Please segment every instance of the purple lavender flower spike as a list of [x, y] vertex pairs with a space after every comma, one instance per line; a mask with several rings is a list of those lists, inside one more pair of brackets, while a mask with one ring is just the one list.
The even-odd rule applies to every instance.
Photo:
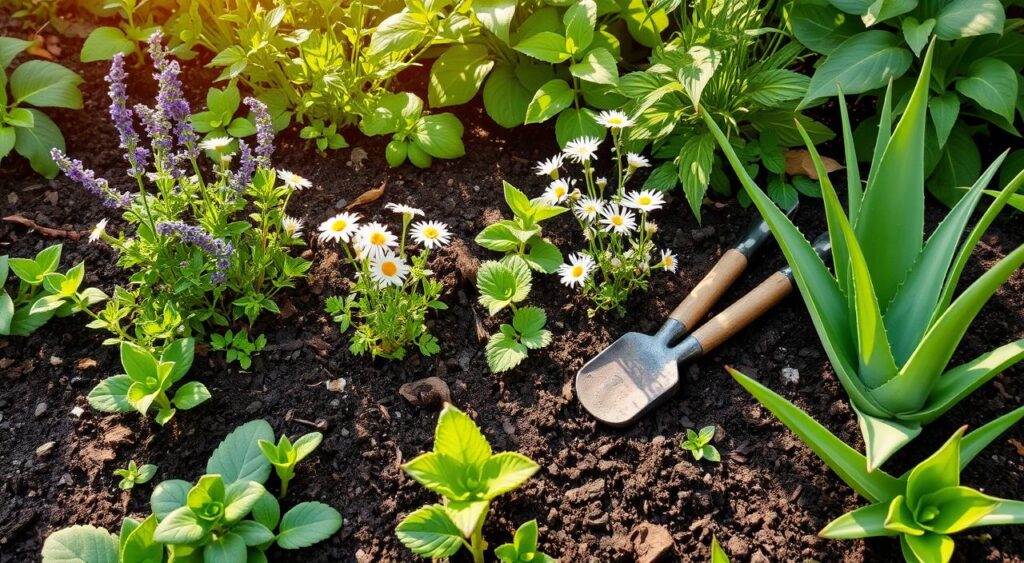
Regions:
[[109, 113], [115, 128], [119, 134], [121, 148], [125, 150], [123, 157], [131, 164], [127, 175], [137, 178], [141, 177], [146, 167], [149, 153], [146, 149], [138, 147], [140, 139], [135, 130], [132, 110], [127, 107], [127, 91], [125, 83], [126, 75], [124, 68], [124, 53], [117, 53], [113, 58], [110, 70], [105, 79], [110, 85], [108, 92], [111, 102], [109, 109]]
[[94, 171], [84, 168], [82, 161], [69, 159], [60, 149], [54, 148], [51, 152], [51, 157], [61, 171], [71, 180], [82, 185], [88, 192], [102, 199], [103, 205], [109, 208], [125, 207], [131, 203], [133, 194], [121, 192], [111, 188], [106, 179], [96, 177]]
[[173, 139], [170, 134], [171, 126], [167, 120], [166, 115], [141, 104], [137, 104], [134, 108], [150, 140], [153, 152], [156, 156], [156, 164], [159, 170], [170, 171], [170, 153], [173, 149]]
[[254, 115], [255, 121], [255, 126], [257, 135], [256, 160], [257, 165], [262, 168], [271, 168], [271, 163], [270, 158], [274, 149], [273, 145], [274, 135], [273, 125], [267, 107], [263, 102], [251, 97], [247, 97], [244, 101]]
[[229, 186], [237, 193], [243, 192], [252, 181], [256, 167], [256, 162], [253, 157], [252, 151], [247, 142], [239, 140], [239, 166], [238, 170], [232, 173], [229, 180]]
[[195, 244], [204, 252], [216, 259], [216, 270], [210, 280], [216, 284], [226, 282], [226, 271], [230, 266], [230, 259], [234, 250], [231, 244], [214, 237], [201, 227], [188, 225], [177, 221], [157, 223], [157, 232], [164, 236], [177, 236], [185, 243]]

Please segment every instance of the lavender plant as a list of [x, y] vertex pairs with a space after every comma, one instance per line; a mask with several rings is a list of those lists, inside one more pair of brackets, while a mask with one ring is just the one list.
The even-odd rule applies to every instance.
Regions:
[[[311, 263], [288, 253], [291, 246], [302, 245], [301, 224], [284, 214], [291, 196], [310, 183], [292, 174], [271, 168], [274, 132], [266, 106], [252, 97], [244, 101], [252, 112], [256, 133], [255, 147], [239, 140], [236, 152], [230, 139], [200, 139], [192, 126], [190, 105], [183, 95], [179, 63], [164, 49], [160, 32], [151, 35], [148, 46], [159, 88], [154, 106], [128, 105], [123, 54], [115, 54], [108, 76], [111, 120], [118, 133], [129, 177], [136, 186], [131, 192], [118, 189], [57, 149], [51, 154], [63, 173], [95, 195], [106, 207], [120, 212], [127, 226], [120, 234], [108, 233], [106, 219], [97, 226], [93, 238], [110, 244], [119, 254], [118, 264], [130, 272], [128, 287], [120, 287], [89, 327], [108, 330], [114, 335], [107, 343], [131, 342], [150, 348], [163, 346], [175, 339], [230, 329], [245, 331], [265, 311], [280, 313], [274, 297], [306, 273]], [[213, 155], [212, 175], [203, 175], [199, 154]], [[149, 144], [135, 129], [141, 123]]]
[[[537, 165], [537, 174], [551, 177], [551, 182], [544, 195], [552, 204], [569, 203], [587, 242], [587, 249], [568, 256], [568, 261], [559, 267], [561, 282], [568, 287], [579, 287], [595, 306], [587, 311], [591, 317], [602, 311], [615, 311], [621, 315], [625, 313], [625, 301], [635, 290], [646, 290], [651, 272], [658, 269], [675, 272], [677, 268], [676, 256], [670, 251], [656, 249], [653, 238], [658, 226], [649, 219], [649, 213], [661, 208], [665, 201], [662, 192], [652, 190], [626, 191], [626, 186], [639, 169], [649, 167], [649, 160], [636, 153], [623, 153], [624, 132], [634, 123], [624, 112], [604, 111], [596, 120], [610, 130], [615, 162], [616, 183], [613, 193], [606, 195], [609, 180], [597, 176], [593, 165], [600, 142], [596, 137], [582, 137], [569, 142], [563, 152]], [[578, 188], [576, 178], [562, 178], [561, 171], [567, 159], [581, 166], [585, 193]]]
[[[447, 305], [439, 300], [443, 287], [428, 267], [430, 252], [449, 243], [451, 235], [445, 223], [423, 220], [413, 222], [414, 217], [424, 215], [423, 211], [406, 205], [388, 204], [386, 208], [402, 216], [401, 236], [396, 236], [383, 224], [376, 222], [360, 224], [361, 216], [346, 212], [327, 219], [319, 227], [321, 241], [340, 243], [348, 262], [356, 271], [356, 277], [348, 295], [331, 297], [326, 302], [326, 310], [340, 326], [342, 333], [355, 326], [349, 350], [358, 356], [367, 353], [389, 359], [404, 359], [408, 346], [415, 345], [423, 355], [429, 356], [440, 351], [438, 342], [425, 325], [426, 314], [432, 309], [447, 310]], [[418, 253], [407, 252], [407, 240], [410, 236], [416, 244], [423, 246]]]

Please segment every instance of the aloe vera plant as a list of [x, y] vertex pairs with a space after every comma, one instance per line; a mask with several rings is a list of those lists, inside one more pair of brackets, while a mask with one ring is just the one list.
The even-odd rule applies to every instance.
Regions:
[[[1000, 193], [964, 241], [960, 240], [978, 203], [1006, 154], [996, 160], [924, 242], [924, 153], [932, 45], [925, 58], [924, 67], [898, 125], [891, 131], [891, 87], [886, 96], [869, 176], [863, 188], [857, 168], [848, 169], [849, 216], [845, 213], [817, 152], [801, 128], [819, 175], [831, 240], [835, 276], [826, 267], [807, 240], [748, 175], [724, 134], [704, 110], [700, 110], [750, 197], [765, 218], [791, 266], [819, 336], [838, 377], [850, 397], [865, 441], [868, 470], [876, 468], [919, 434], [923, 425], [930, 423], [991, 378], [1024, 358], [1024, 339], [1012, 342], [948, 370], [947, 365], [970, 324], [994, 292], [1024, 263], [1024, 245], [1013, 250], [954, 299], [954, 293], [969, 257], [981, 236], [1024, 181], [1022, 171]], [[840, 103], [847, 162], [857, 162], [846, 105]]]
[[754, 380], [730, 368], [729, 373], [749, 392], [804, 441], [838, 476], [871, 504], [843, 515], [828, 524], [818, 535], [832, 539], [849, 539], [871, 537], [899, 537], [905, 560], [910, 563], [947, 563], [954, 552], [954, 541], [949, 535], [974, 527], [1024, 523], [1024, 502], [993, 497], [960, 484], [960, 473], [985, 447], [1024, 416], [1024, 407], [1020, 407], [965, 435], [966, 427], [962, 427], [935, 453], [898, 478], [882, 470], [867, 470], [865, 457], [849, 446], [796, 406]]

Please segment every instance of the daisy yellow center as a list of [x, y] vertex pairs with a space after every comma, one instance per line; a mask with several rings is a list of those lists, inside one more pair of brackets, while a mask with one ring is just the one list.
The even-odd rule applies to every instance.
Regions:
[[435, 239], [439, 237], [439, 231], [434, 227], [427, 227], [423, 229], [423, 236], [428, 239]]
[[638, 199], [638, 203], [641, 205], [650, 205], [652, 202], [652, 198], [649, 196], [640, 196]]
[[596, 213], [596, 209], [594, 205], [589, 205], [585, 207], [585, 211], [588, 213]]
[[340, 219], [336, 219], [331, 226], [331, 230], [338, 232], [344, 231], [348, 226], [348, 222], [344, 220]]
[[622, 216], [616, 215], [611, 218], [611, 223], [616, 226], [621, 226], [624, 224], [624, 220]]
[[608, 119], [608, 122], [614, 125], [620, 125], [624, 122], [621, 118], [617, 117], [612, 117]]
[[385, 244], [386, 238], [384, 234], [380, 232], [376, 232], [371, 234], [369, 241], [372, 245], [377, 246], [381, 246]]
[[584, 271], [584, 267], [581, 265], [575, 265], [572, 269], [572, 277], [577, 278], [581, 277], [583, 275]]
[[674, 261], [672, 257], [671, 256], [667, 256], [663, 259], [665, 267], [670, 267], [673, 265]]
[[394, 262], [390, 261], [386, 261], [381, 263], [381, 272], [386, 276], [391, 277], [396, 275], [398, 270], [398, 266]]
[[557, 187], [554, 192], [556, 196], [561, 197], [565, 195], [566, 191], [565, 189], [561, 187]]

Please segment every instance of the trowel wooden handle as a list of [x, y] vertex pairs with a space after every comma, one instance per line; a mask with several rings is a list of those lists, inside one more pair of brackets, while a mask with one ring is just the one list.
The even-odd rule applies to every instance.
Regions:
[[726, 251], [713, 268], [697, 285], [669, 316], [677, 321], [688, 331], [698, 324], [714, 305], [745, 269], [748, 263], [747, 257], [741, 252], [733, 247]]
[[705, 355], [721, 344], [772, 308], [793, 291], [794, 284], [785, 271], [775, 273], [747, 294], [699, 328], [692, 335], [699, 343]]

